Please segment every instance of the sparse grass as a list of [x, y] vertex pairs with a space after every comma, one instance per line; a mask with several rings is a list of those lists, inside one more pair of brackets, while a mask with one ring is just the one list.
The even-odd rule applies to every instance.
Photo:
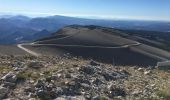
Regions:
[[4, 72], [7, 72], [12, 71], [12, 68], [8, 67], [10, 66], [0, 65], [0, 74]]
[[170, 86], [167, 82], [167, 84], [160, 88], [159, 90], [156, 94], [160, 97], [162, 97], [166, 100], [170, 100]]
[[158, 76], [159, 76], [165, 79], [170, 78], [170, 73], [162, 70], [157, 70], [157, 72]]
[[19, 80], [25, 80], [29, 78], [30, 78], [32, 73], [24, 71], [22, 72], [20, 72], [17, 76]]
[[[144, 92], [145, 86], [149, 85], [148, 86], [152, 87], [153, 93], [151, 94], [154, 94], [159, 97], [162, 97], [163, 99], [164, 100], [170, 100], [170, 73], [162, 70], [154, 69], [152, 70], [152, 74], [150, 75], [144, 75], [144, 73], [140, 71], [139, 71], [135, 68], [129, 68], [126, 70], [132, 74], [125, 82], [126, 89], [127, 89], [129, 93], [134, 91], [135, 90], [139, 91], [138, 95], [135, 96], [134, 99], [138, 98], [140, 94], [141, 94], [143, 90]], [[160, 100], [156, 97], [149, 96], [144, 98], [148, 98], [145, 100]], [[153, 84], [153, 88], [152, 86]]]
[[34, 80], [37, 80], [40, 76], [41, 75], [37, 72], [25, 71], [24, 71], [22, 72], [21, 72], [17, 75], [18, 79], [23, 80], [25, 80], [31, 78]]
[[43, 74], [48, 75], [51, 73], [49, 70], [48, 71], [44, 71]]
[[[53, 75], [51, 74], [57, 71], [58, 71], [58, 67], [54, 66], [50, 66], [47, 68], [41, 68], [37, 70], [38, 69], [27, 68], [27, 69], [23, 71], [18, 74], [18, 78], [23, 80], [30, 79], [30, 78], [34, 80], [36, 80], [40, 78], [40, 77], [47, 77], [51, 75]], [[40, 73], [45, 74], [42, 76], [40, 74]]]
[[100, 96], [96, 99], [101, 100], [109, 100], [107, 98], [103, 96]]
[[24, 55], [23, 58], [26, 59], [33, 60], [37, 58], [36, 56], [28, 55]]

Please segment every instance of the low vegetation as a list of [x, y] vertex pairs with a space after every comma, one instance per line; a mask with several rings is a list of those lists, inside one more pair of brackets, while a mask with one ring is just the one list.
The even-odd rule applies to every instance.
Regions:
[[156, 93], [158, 96], [164, 98], [165, 100], [169, 100], [170, 98], [170, 87], [169, 83], [165, 84], [164, 86], [160, 87], [160, 88]]

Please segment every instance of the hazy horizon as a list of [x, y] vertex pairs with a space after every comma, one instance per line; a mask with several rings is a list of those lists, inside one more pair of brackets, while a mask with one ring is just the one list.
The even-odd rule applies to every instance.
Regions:
[[31, 0], [27, 1], [19, 0], [12, 0], [14, 1], [8, 0], [0, 0], [0, 15], [23, 15], [31, 17], [41, 17], [57, 15], [86, 18], [101, 19], [121, 19], [140, 20], [144, 20], [165, 21], [170, 21], [170, 10], [169, 12], [170, 6], [169, 8], [170, 1], [166, 0], [162, 1], [163, 0], [143, 0], [139, 1], [133, 0], [125, 0], [127, 1], [121, 0], [110, 0], [112, 1], [102, 0], [62, 0], [51, 1], [43, 0]]
[[150, 22], [154, 21], [152, 22], [168, 22], [169, 24], [170, 20], [161, 20], [147, 19], [137, 19], [133, 18], [135, 19], [132, 19], [128, 18], [130, 19], [126, 18], [111, 18], [107, 17], [95, 16], [80, 16], [76, 15], [78, 16], [70, 15], [56, 15], [58, 14], [50, 15], [35, 15], [23, 14], [19, 14], [15, 13], [17, 14], [11, 13], [12, 14], [8, 13], [7, 13], [5, 14], [0, 12], [0, 18], [7, 18], [20, 16], [24, 16], [30, 18], [43, 18], [55, 16], [71, 17], [75, 18], [90, 19], [94, 20], [92, 19], [97, 20], [105, 20], [120, 21], [144, 21], [148, 22], [146, 21]]

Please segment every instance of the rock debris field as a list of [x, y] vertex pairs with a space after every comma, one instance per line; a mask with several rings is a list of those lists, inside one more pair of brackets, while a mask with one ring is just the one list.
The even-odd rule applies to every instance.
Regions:
[[170, 100], [170, 73], [167, 69], [166, 71], [158, 69], [154, 67], [146, 66], [112, 66], [111, 64], [107, 64], [94, 61], [89, 59], [85, 59], [78, 57], [73, 57], [66, 55], [62, 57], [54, 57], [44, 56], [40, 57], [28, 56], [1, 56], [0, 59], [0, 100], [4, 99], [5, 100], [114, 100], [161, 100]]

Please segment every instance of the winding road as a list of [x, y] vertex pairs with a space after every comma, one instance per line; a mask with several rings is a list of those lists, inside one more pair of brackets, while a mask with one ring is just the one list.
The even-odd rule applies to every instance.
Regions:
[[142, 44], [137, 42], [136, 44], [124, 45], [115, 47], [111, 47], [99, 46], [92, 46], [78, 45], [71, 45], [57, 44], [40, 44], [32, 43], [18, 44], [17, 47], [21, 49], [34, 56], [39, 56], [41, 55], [31, 50], [24, 47], [24, 45], [25, 45], [29, 46], [27, 45], [32, 46], [50, 46], [65, 47], [73, 47], [88, 48], [96, 48], [103, 49], [101, 48], [109, 49], [124, 48], [129, 48], [129, 47], [141, 45]]
[[[32, 43], [18, 44], [17, 47], [34, 56], [40, 56], [42, 55], [31, 50], [24, 47], [24, 44], [26, 46], [30, 45], [28, 46], [50, 46], [65, 47], [74, 47], [87, 48], [91, 48], [106, 49], [110, 49], [123, 48], [127, 48], [139, 46], [142, 44], [137, 42], [136, 44], [124, 45], [116, 47], [111, 47], [97, 46], [92, 46], [78, 45], [68, 45], [54, 44], [38, 44]], [[160, 57], [156, 55], [150, 54], [152, 56], [159, 58], [164, 59], [164, 60], [157, 63], [157, 67], [158, 66], [170, 65], [170, 61], [169, 60], [162, 57]]]
[[[37, 53], [28, 49], [22, 46], [26, 44], [18, 44], [17, 47], [32, 55], [35, 56], [39, 56], [41, 55]], [[30, 43], [29, 45], [31, 45]]]
[[[142, 44], [136, 41], [127, 40], [127, 39], [115, 36], [108, 35], [104, 33], [96, 32], [94, 33], [99, 33], [97, 34], [87, 32], [89, 34], [82, 33], [78, 31], [73, 34], [69, 34], [68, 36], [46, 40], [30, 43], [28, 43], [18, 44], [17, 47], [34, 56], [40, 56], [42, 55], [29, 49], [24, 46], [48, 46], [65, 47], [73, 47], [86, 48], [90, 48], [107, 49], [113, 49], [128, 48], [133, 51], [149, 56], [155, 59], [159, 59], [160, 63], [159, 61], [158, 63], [164, 64], [164, 62], [168, 64], [169, 66], [170, 53], [163, 50]], [[84, 44], [80, 45], [74, 44], [74, 42], [71, 44], [65, 44], [59, 43], [61, 44], [54, 44], [57, 43], [58, 43], [58, 40], [63, 40], [68, 42], [74, 40], [78, 40], [76, 39], [80, 40], [78, 39], [82, 40], [87, 39], [86, 41], [91, 41], [88, 43], [101, 43], [101, 46], [85, 45]], [[107, 44], [113, 44], [113, 46], [103, 46], [102, 44], [103, 42]], [[119, 46], [114, 46], [114, 42], [115, 44], [116, 42], [120, 42]], [[50, 41], [54, 41], [55, 43], [51, 43]], [[129, 44], [124, 44], [127, 43]], [[62, 41], [59, 41], [60, 42]]]

